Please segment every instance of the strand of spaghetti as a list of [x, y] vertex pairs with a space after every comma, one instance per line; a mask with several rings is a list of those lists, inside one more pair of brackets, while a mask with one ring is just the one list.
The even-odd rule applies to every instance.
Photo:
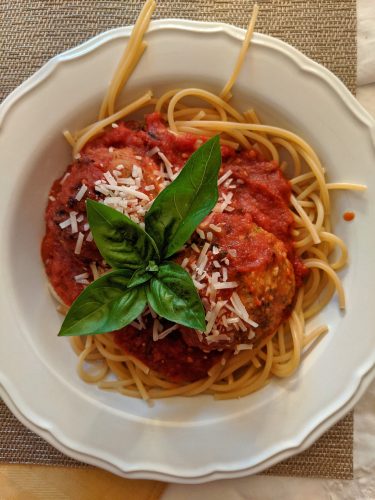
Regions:
[[318, 181], [314, 180], [316, 181], [313, 182], [302, 190], [298, 195], [297, 197], [298, 201], [301, 201], [308, 197], [311, 193], [317, 190], [318, 186]]
[[220, 394], [215, 394], [215, 399], [222, 400], [227, 399], [231, 399], [244, 396], [249, 394], [255, 391], [261, 387], [266, 383], [272, 367], [273, 355], [273, 348], [272, 341], [268, 341], [266, 345], [267, 353], [267, 359], [263, 369], [260, 374], [255, 376], [253, 381], [250, 380], [242, 389], [240, 389], [226, 393]]
[[316, 328], [307, 335], [304, 338], [303, 347], [305, 347], [311, 343], [317, 338], [328, 332], [328, 326], [326, 325], [322, 325]]
[[156, 104], [155, 109], [156, 112], [161, 112], [164, 105], [165, 104], [176, 94], [183, 90], [182, 88], [176, 88], [178, 89], [173, 89], [166, 92], [159, 98]]
[[341, 254], [339, 258], [334, 262], [330, 263], [330, 267], [335, 270], [341, 269], [348, 261], [348, 253], [347, 248], [344, 242], [340, 238], [335, 235], [331, 233], [325, 232], [321, 232], [320, 235], [322, 241], [327, 241], [333, 244], [338, 246], [340, 248]]
[[120, 388], [125, 386], [129, 386], [134, 385], [134, 381], [131, 377], [131, 379], [113, 380], [102, 380], [98, 382], [98, 387], [102, 388], [103, 389], [112, 389], [112, 390]]
[[115, 343], [113, 339], [113, 337], [111, 333], [106, 333], [108, 334], [97, 334], [95, 337], [95, 339], [99, 340], [104, 346], [117, 350], [119, 350], [118, 346]]
[[[322, 200], [326, 214], [330, 214], [330, 203], [329, 194], [324, 176], [325, 170], [321, 165], [320, 162], [315, 160], [310, 154], [306, 154], [306, 152], [300, 145], [296, 145], [296, 149], [297, 151], [305, 161], [315, 175], [319, 185], [320, 196]], [[316, 156], [314, 152], [315, 158]]]
[[327, 183], [326, 185], [328, 190], [339, 190], [343, 189], [344, 190], [365, 191], [368, 189], [366, 185], [351, 183]]
[[[202, 134], [200, 130], [196, 128], [190, 127], [180, 127], [178, 132], [183, 132], [190, 133], [198, 135]], [[223, 139], [221, 135], [220, 136], [220, 140], [221, 144], [230, 146], [234, 149], [238, 149], [239, 148], [239, 144], [235, 142], [231, 141], [227, 139]], [[212, 137], [217, 134], [214, 132], [207, 130], [206, 129], [204, 135], [208, 137]]]
[[206, 113], [204, 111], [200, 110], [199, 112], [192, 117], [192, 120], [200, 120], [206, 117]]
[[[292, 186], [293, 186], [297, 184], [304, 183], [314, 178], [315, 178], [315, 176], [313, 172], [307, 172], [309, 173], [302, 174], [292, 178], [289, 181]], [[275, 142], [276, 140], [272, 141]]]
[[102, 361], [102, 367], [98, 371], [98, 373], [94, 374], [87, 373], [84, 369], [84, 364], [87, 355], [91, 353], [94, 348], [92, 341], [90, 343], [91, 337], [87, 343], [89, 345], [82, 351], [78, 358], [77, 371], [80, 377], [85, 381], [89, 383], [96, 383], [104, 378], [108, 371], [108, 367], [106, 363]]
[[320, 243], [321, 240], [320, 240], [319, 236], [315, 227], [311, 222], [305, 211], [299, 204], [296, 198], [292, 195], [291, 195], [290, 199], [292, 205], [295, 209], [305, 224], [307, 228], [311, 235], [313, 242], [316, 244]]
[[[148, 46], [146, 42], [142, 41], [142, 42], [137, 49], [134, 55], [132, 60], [123, 71], [122, 79], [120, 83], [119, 89], [123, 90], [125, 86], [131, 75], [134, 71], [136, 66], [137, 66], [139, 61], [142, 57], [147, 47]], [[113, 104], [110, 100], [108, 103], [108, 114], [113, 114], [115, 111], [115, 102], [119, 95], [120, 91], [118, 90], [115, 95], [113, 99]]]
[[128, 361], [127, 363], [126, 361], [126, 365], [133, 378], [139, 392], [143, 399], [146, 401], [150, 399], [150, 397], [147, 391], [142, 382], [137, 374], [136, 369], [132, 363], [132, 362]]
[[[312, 254], [318, 258], [319, 259], [328, 263], [328, 259], [324, 252], [318, 248], [316, 247], [311, 246], [308, 250], [309, 256]], [[323, 241], [322, 233], [320, 233], [320, 236]]]
[[291, 375], [297, 368], [299, 366], [301, 353], [301, 340], [302, 334], [298, 320], [297, 315], [294, 310], [289, 321], [289, 325], [293, 343], [292, 357], [285, 363], [280, 364], [278, 363], [272, 366], [272, 373], [280, 378], [284, 378]]
[[213, 391], [222, 392], [227, 392], [239, 387], [249, 380], [252, 375], [253, 375], [255, 371], [255, 368], [256, 367], [252, 366], [242, 374], [237, 380], [233, 380], [230, 384], [220, 383], [222, 382], [213, 383], [211, 387], [209, 388], [213, 390]]
[[251, 361], [254, 367], [257, 369], [261, 368], [262, 365], [261, 364], [256, 355], [254, 355], [251, 359]]
[[316, 205], [311, 201], [302, 200], [300, 201], [299, 202], [300, 206], [307, 208], [312, 208]]
[[149, 102], [152, 96], [152, 92], [148, 90], [143, 96], [129, 104], [114, 114], [96, 123], [86, 132], [82, 135], [76, 143], [73, 151], [73, 155], [76, 156], [88, 141], [103, 130], [105, 127], [137, 110], [145, 104]]
[[143, 399], [138, 390], [137, 389], [131, 390], [132, 389], [121, 388], [118, 392], [123, 395], [140, 399]]
[[258, 4], [254, 4], [253, 10], [252, 14], [245, 37], [232, 74], [220, 94], [221, 99], [226, 99], [232, 88], [237, 78], [243, 64], [244, 59], [248, 50], [249, 45], [253, 34], [259, 10]]
[[323, 227], [325, 213], [324, 209], [323, 204], [319, 197], [316, 193], [310, 193], [310, 198], [314, 201], [316, 209], [316, 216], [315, 227], [319, 234], [319, 236], [322, 240], [320, 233]]
[[124, 362], [131, 361], [131, 362], [145, 373], [147, 374], [150, 370], [147, 366], [136, 358], [133, 357], [125, 354], [117, 354], [111, 353], [108, 349], [104, 348], [102, 344], [100, 342], [96, 342], [96, 347], [101, 354], [105, 359], [109, 359], [113, 361]]
[[270, 140], [258, 133], [251, 132], [246, 130], [243, 134], [243, 135], [250, 138], [254, 141], [263, 145], [271, 154], [271, 156], [273, 160], [278, 162], [279, 164], [279, 153]]
[[75, 140], [72, 134], [69, 130], [65, 130], [64, 132], [63, 130], [63, 134], [65, 138], [71, 147], [73, 148], [75, 144]]
[[152, 14], [156, 6], [155, 0], [147, 0], [144, 5], [139, 15], [131, 33], [129, 40], [118, 64], [111, 82], [101, 105], [98, 118], [100, 120], [104, 119], [108, 112], [108, 105], [113, 96], [118, 88], [118, 84], [121, 82], [123, 74], [123, 66], [132, 62], [133, 58], [132, 59], [133, 52], [141, 44], [143, 35], [145, 30], [142, 33], [142, 28], [146, 22], [146, 29]]
[[[242, 113], [244, 117], [247, 122], [257, 124], [261, 124], [261, 122], [256, 113], [254, 109], [253, 110], [252, 108]], [[267, 149], [265, 149], [260, 143], [258, 146], [261, 152], [267, 157], [268, 153], [269, 153]], [[282, 170], [287, 167], [286, 162], [282, 162], [282, 164], [280, 164], [280, 169]], [[260, 132], [261, 133], [257, 133], [268, 140], [268, 137], [266, 133]]]
[[[252, 108], [242, 113], [246, 121], [250, 123], [257, 124], [261, 124], [261, 122], [254, 109]], [[267, 134], [264, 133], [260, 133], [265, 137], [267, 137]]]
[[133, 380], [134, 385], [135, 384], [131, 374], [126, 365], [121, 362], [118, 362], [107, 359], [107, 363], [112, 373], [120, 380], [125, 379], [129, 379]]
[[285, 346], [285, 337], [284, 326], [285, 325], [281, 324], [278, 329], [277, 334], [279, 349], [280, 354], [283, 355], [284, 355], [286, 351]]
[[[73, 349], [77, 356], [79, 356], [84, 349], [85, 348], [82, 344], [81, 337], [76, 336], [78, 337], [71, 337], [70, 340], [71, 345]], [[86, 355], [85, 360], [89, 361], [93, 361], [97, 360], [102, 359], [102, 355], [98, 352], [94, 350], [89, 354]]]
[[[300, 313], [302, 308], [301, 300], [298, 306], [297, 304], [296, 306], [293, 310], [291, 316], [291, 320], [294, 321], [294, 324], [297, 334], [298, 332], [300, 344], [302, 342], [303, 336], [304, 335], [303, 320], [301, 322], [300, 315], [301, 317]], [[298, 303], [298, 298], [297, 301]]]
[[178, 388], [180, 385], [176, 383], [167, 381], [163, 379], [154, 372], [151, 369], [150, 371], [147, 375], [142, 373], [141, 377], [145, 384], [147, 379], [147, 383], [152, 387], [158, 387], [167, 389], [171, 389]]
[[[209, 108], [189, 107], [191, 108], [182, 109], [174, 112], [175, 119], [176, 118], [182, 118], [186, 117], [189, 119], [193, 119], [192, 116], [197, 113], [201, 111], [203, 111], [206, 115], [206, 116], [214, 112], [214, 110]], [[155, 111], [157, 111], [156, 108]]]
[[294, 245], [297, 250], [297, 252], [296, 252], [298, 256], [302, 256], [311, 246], [313, 243], [310, 233], [307, 236], [302, 239], [298, 240], [295, 241]]
[[248, 150], [252, 148], [251, 144], [248, 141], [244, 135], [244, 133], [238, 131], [232, 130], [230, 131], [228, 131], [227, 134], [234, 138], [244, 149]]
[[[311, 273], [313, 273], [318, 276], [311, 285], [311, 294], [310, 291], [310, 287], [306, 292], [303, 301], [303, 312], [307, 320], [309, 316], [305, 314], [311, 309], [315, 307], [318, 297], [319, 299], [319, 304], [321, 304], [321, 297], [319, 297], [321, 291], [323, 286], [327, 286], [331, 289], [330, 292], [334, 293], [335, 289], [335, 286], [329, 278], [325, 274], [321, 269], [311, 269]], [[315, 285], [313, 290], [312, 285]]]
[[[219, 97], [212, 93], [202, 89], [194, 88], [189, 88], [182, 90], [175, 94], [170, 101], [168, 107], [168, 122], [170, 129], [177, 132], [176, 123], [174, 117], [174, 109], [179, 100], [187, 96], [192, 96], [200, 98], [203, 100], [212, 104], [219, 113], [223, 122], [228, 123], [227, 120], [226, 112], [240, 122], [244, 122], [243, 116], [231, 106]], [[213, 124], [217, 122], [210, 121], [204, 122], [196, 121], [192, 121], [190, 125], [194, 127], [196, 123], [208, 123]], [[189, 125], [188, 123], [182, 123], [182, 125]], [[207, 127], [210, 128], [216, 128], [215, 124], [213, 127]], [[221, 123], [220, 121], [216, 123]]]
[[185, 395], [189, 396], [193, 396], [202, 393], [207, 389], [210, 387], [220, 374], [223, 368], [223, 366], [219, 361], [210, 371], [209, 377], [198, 387], [185, 393]]
[[326, 272], [331, 279], [335, 285], [339, 298], [339, 305], [340, 309], [345, 309], [345, 294], [340, 280], [333, 269], [328, 265], [324, 262], [317, 259], [305, 259], [304, 264], [309, 268], [313, 267], [321, 269]]
[[198, 381], [191, 383], [179, 386], [175, 388], [167, 389], [150, 389], [149, 393], [151, 397], [163, 398], [170, 397], [178, 396], [187, 395], [186, 393], [190, 391], [200, 387], [203, 381], [199, 380]]
[[[74, 133], [74, 137], [75, 142], [85, 133], [98, 123], [97, 121], [96, 121]], [[157, 100], [157, 99], [153, 98], [149, 98], [151, 99], [139, 106], [136, 111], [144, 107], [150, 106], [156, 104]], [[110, 125], [118, 120], [114, 119], [107, 125]], [[119, 110], [114, 116], [115, 116], [122, 110]]]
[[[122, 78], [118, 88], [123, 89], [138, 63], [142, 57], [147, 47], [147, 42], [142, 42], [136, 49], [132, 58], [123, 70], [121, 77]], [[118, 98], [119, 94], [119, 90], [112, 90], [111, 96], [108, 100], [108, 115], [114, 114], [115, 110], [115, 104]]]
[[[110, 114], [108, 110], [108, 106], [109, 98], [111, 91], [111, 87], [113, 79], [109, 87], [106, 95], [103, 100], [99, 110], [98, 119], [99, 121], [103, 119]], [[134, 55], [132, 55], [132, 59], [128, 61], [128, 64], [132, 62], [138, 62], [147, 46], [146, 42], [142, 42], [142, 44], [134, 48]], [[116, 73], [114, 78], [121, 78], [122, 75], [125, 75], [125, 73]], [[133, 64], [133, 71], [135, 67], [135, 64]], [[128, 73], [130, 73], [130, 68], [128, 68]]]
[[245, 351], [241, 352], [237, 355], [228, 360], [228, 361], [221, 375], [222, 378], [224, 378], [237, 370], [241, 367], [245, 365], [250, 361], [251, 361], [255, 353], [250, 350], [249, 351]]
[[[289, 154], [294, 164], [294, 175], [295, 179], [293, 179], [295, 182], [296, 176], [300, 176], [301, 170], [302, 170], [300, 158], [294, 147], [287, 141], [283, 139], [279, 138], [274, 138], [272, 141], [273, 143], [278, 145], [284, 148]], [[310, 173], [306, 175], [311, 175], [311, 173]]]
[[[245, 138], [243, 133], [234, 130], [226, 131], [226, 135], [232, 137], [239, 142], [230, 141], [223, 139], [221, 139], [222, 144], [233, 145], [237, 145], [237, 148], [241, 144], [243, 148], [248, 150], [252, 148], [247, 139]], [[177, 130], [178, 133], [183, 132], [187, 132], [194, 133], [195, 130], [198, 135], [201, 135], [200, 131], [191, 127], [182, 127]], [[206, 130], [204, 136], [212, 136], [217, 135], [217, 131], [208, 131]]]

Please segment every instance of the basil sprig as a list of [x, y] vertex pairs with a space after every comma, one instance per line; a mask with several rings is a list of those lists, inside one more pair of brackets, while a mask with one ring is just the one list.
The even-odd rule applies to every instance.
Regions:
[[178, 252], [189, 239], [198, 225], [212, 210], [218, 199], [218, 189], [217, 180], [221, 162], [219, 136], [206, 141], [189, 159], [175, 180], [158, 195], [145, 217], [145, 230], [128, 217], [105, 205], [91, 200], [86, 201], [87, 216], [95, 243], [104, 259], [114, 270], [97, 279], [86, 288], [72, 304], [61, 327], [59, 335], [66, 336], [96, 334], [117, 330], [131, 323], [141, 314], [148, 303], [158, 315], [176, 323], [202, 331], [205, 331], [205, 311], [195, 286], [189, 274], [182, 267], [168, 259]]

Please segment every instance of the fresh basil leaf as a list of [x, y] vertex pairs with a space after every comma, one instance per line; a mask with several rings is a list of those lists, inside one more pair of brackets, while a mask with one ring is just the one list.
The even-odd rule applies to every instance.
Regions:
[[221, 157], [219, 137], [215, 136], [202, 145], [189, 159], [175, 180], [158, 195], [145, 217], [145, 227], [148, 234], [155, 240], [162, 258], [168, 258], [178, 251], [190, 237], [198, 225], [211, 211], [217, 202], [218, 198], [218, 186], [217, 182], [218, 174], [221, 164]]
[[132, 272], [127, 270], [117, 270], [106, 274], [93, 282], [84, 290], [74, 302], [70, 308], [60, 329], [59, 336], [73, 336], [95, 334], [109, 332], [122, 328], [130, 323], [142, 313], [147, 303], [145, 289], [142, 287], [127, 289]]
[[206, 329], [205, 320], [205, 313], [204, 308], [198, 293], [190, 276], [182, 267], [173, 262], [163, 262], [159, 267], [159, 271], [151, 280], [146, 290], [148, 302], [154, 311], [162, 317], [179, 324], [202, 331]]
[[110, 207], [92, 200], [87, 200], [86, 205], [89, 224], [96, 244], [101, 254], [105, 260], [111, 267], [116, 268], [130, 269], [134, 270], [144, 265], [152, 259], [158, 259], [158, 251], [154, 241], [141, 227], [129, 218]]
[[131, 288], [135, 286], [139, 286], [145, 283], [150, 280], [153, 276], [153, 273], [147, 271], [147, 269], [143, 268], [135, 271], [132, 276], [129, 282], [127, 288]]

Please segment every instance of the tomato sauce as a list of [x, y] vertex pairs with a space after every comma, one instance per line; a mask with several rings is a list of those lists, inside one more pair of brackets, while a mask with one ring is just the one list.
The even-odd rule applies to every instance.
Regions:
[[152, 336], [152, 328], [150, 327], [140, 331], [131, 326], [123, 329], [115, 333], [115, 341], [125, 351], [129, 354], [133, 355], [143, 362], [151, 369], [162, 374], [169, 380], [176, 382], [192, 382], [206, 377], [209, 369], [220, 360], [222, 353], [217, 351], [205, 352], [201, 348], [188, 346], [184, 341], [179, 332], [172, 332], [165, 338], [154, 342]]
[[[42, 243], [42, 256], [48, 277], [56, 292], [67, 305], [71, 304], [84, 288], [84, 284], [74, 281], [77, 275], [88, 272], [91, 280], [90, 262], [101, 263], [102, 259], [94, 243], [86, 238], [79, 254], [74, 253], [77, 235], [68, 230], [62, 230], [60, 224], [67, 220], [72, 210], [76, 212], [78, 231], [84, 232], [87, 221], [85, 209], [85, 198], [99, 199], [100, 195], [95, 190], [95, 183], [102, 178], [105, 172], [112, 172], [116, 166], [128, 159], [130, 164], [137, 157], [143, 172], [144, 184], [156, 184], [155, 197], [160, 189], [154, 171], [158, 169], [158, 158], [151, 159], [146, 153], [157, 146], [173, 165], [182, 168], [188, 158], [207, 138], [188, 134], [177, 136], [169, 132], [158, 113], [147, 115], [144, 127], [136, 122], [120, 123], [88, 143], [82, 151], [80, 157], [68, 169], [64, 176], [53, 184], [46, 212], [46, 234]], [[241, 245], [241, 237], [253, 223], [274, 235], [284, 243], [289, 260], [293, 265], [297, 286], [301, 285], [308, 271], [299, 258], [295, 255], [291, 233], [293, 226], [293, 218], [289, 210], [290, 186], [275, 162], [266, 161], [261, 153], [253, 150], [249, 152], [238, 152], [227, 146], [221, 146], [223, 162], [220, 175], [231, 169], [231, 176], [241, 183], [233, 192], [231, 223], [231, 231], [223, 232], [222, 237], [236, 243], [237, 257], [230, 260], [235, 272], [241, 272], [247, 269], [260, 269], [271, 257], [266, 237], [255, 238], [252, 244]], [[174, 332], [161, 341], [153, 342], [151, 329], [140, 332], [131, 327], [127, 327], [115, 334], [116, 342], [127, 352], [139, 358], [152, 369], [177, 382], [185, 381], [190, 382], [206, 376], [207, 372], [223, 353], [216, 351], [206, 352], [199, 348], [187, 346], [179, 332]], [[83, 183], [88, 187], [85, 197], [78, 202], [76, 195]], [[213, 222], [224, 222], [228, 216], [224, 214], [214, 214]], [[230, 192], [221, 185], [220, 192]]]
[[353, 212], [348, 211], [343, 214], [343, 219], [348, 222], [353, 221], [355, 217], [355, 213]]

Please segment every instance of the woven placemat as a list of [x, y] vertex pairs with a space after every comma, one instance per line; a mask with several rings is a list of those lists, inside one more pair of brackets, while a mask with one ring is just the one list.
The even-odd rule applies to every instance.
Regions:
[[[0, 0], [0, 101], [51, 57], [107, 29], [134, 23], [143, 1], [137, 0], [43, 0]], [[356, 0], [257, 0], [261, 8], [257, 30], [280, 38], [290, 43], [330, 69], [354, 92], [356, 81]], [[265, 474], [351, 479], [353, 474], [353, 418], [351, 413], [321, 438], [307, 451], [268, 470]], [[18, 422], [0, 401], [0, 462], [57, 465], [76, 467], [86, 466], [63, 455]], [[226, 22], [245, 28], [253, 2], [249, 0], [226, 1], [222, 0], [185, 0], [165, 1], [160, 0], [154, 18], [174, 17]]]

